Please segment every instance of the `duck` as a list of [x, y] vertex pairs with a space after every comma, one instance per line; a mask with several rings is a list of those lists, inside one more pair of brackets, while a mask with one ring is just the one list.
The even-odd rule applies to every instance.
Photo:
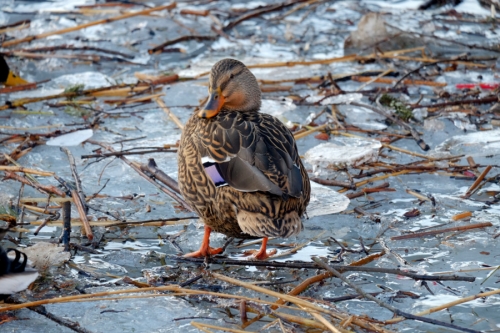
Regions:
[[25, 80], [11, 71], [11, 70], [4, 58], [2, 54], [0, 54], [0, 84], [2, 84], [6, 86], [14, 86], [28, 84], [29, 82]]
[[[6, 250], [0, 246], [0, 295], [9, 295], [27, 289], [31, 283], [35, 281], [38, 276], [38, 272], [28, 265], [28, 259], [26, 254], [16, 249], [10, 248]], [[15, 256], [8, 256], [11, 251]]]
[[260, 250], [249, 251], [256, 260], [264, 260], [275, 254], [276, 250], [266, 251], [269, 236], [286, 238], [299, 234], [303, 228], [302, 218], [310, 199], [310, 181], [306, 170], [302, 163], [293, 134], [279, 119], [261, 111], [261, 91], [256, 78], [242, 62], [234, 59], [222, 59], [213, 65], [209, 75], [208, 100], [202, 109], [193, 113], [185, 125], [181, 136], [178, 153], [178, 178], [180, 191], [186, 201], [204, 222], [204, 236], [199, 250], [183, 255], [187, 257], [204, 257], [219, 254], [224, 249], [210, 247], [210, 235], [212, 231], [232, 237], [246, 239], [263, 238]]

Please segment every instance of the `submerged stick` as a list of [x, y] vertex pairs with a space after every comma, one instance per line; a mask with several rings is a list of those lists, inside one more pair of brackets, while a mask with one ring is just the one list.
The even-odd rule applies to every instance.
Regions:
[[424, 232], [404, 235], [399, 236], [391, 237], [391, 240], [398, 240], [416, 238], [435, 235], [438, 234], [447, 232], [462, 231], [479, 228], [481, 228], [493, 226], [491, 222], [484, 222], [486, 223], [481, 223], [470, 225], [464, 226], [454, 227], [443, 229]]
[[[321, 269], [322, 267], [314, 263], [308, 262], [286, 262], [241, 260], [218, 258], [210, 257], [208, 261], [204, 258], [188, 258], [170, 255], [166, 255], [166, 259], [169, 259], [177, 261], [190, 262], [201, 264], [209, 263], [213, 264], [246, 266], [267, 267], [287, 268], [310, 269]], [[362, 267], [339, 265], [329, 265], [341, 272], [354, 271], [361, 272], [378, 273], [399, 275], [409, 277], [416, 280], [445, 281], [462, 281], [473, 282], [475, 281], [475, 277], [453, 275], [427, 275], [414, 273], [406, 270], [393, 269], [374, 267]]]

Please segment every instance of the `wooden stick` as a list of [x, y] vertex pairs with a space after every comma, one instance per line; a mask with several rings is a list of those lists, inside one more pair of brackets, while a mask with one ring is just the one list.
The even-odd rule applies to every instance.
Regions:
[[181, 15], [187, 15], [204, 16], [204, 17], [209, 15], [210, 11], [206, 9], [204, 10], [203, 10], [183, 9], [180, 12]]
[[9, 179], [13, 179], [18, 181], [22, 183], [33, 187], [43, 192], [44, 193], [50, 193], [55, 194], [62, 197], [65, 197], [65, 193], [56, 187], [52, 185], [45, 185], [37, 183], [32, 182], [27, 179], [26, 178], [9, 171], [5, 171], [5, 176], [4, 180]]
[[95, 21], [90, 22], [73, 27], [58, 30], [44, 33], [34, 36], [28, 36], [24, 38], [16, 39], [4, 42], [1, 46], [3, 47], [7, 47], [33, 41], [33, 40], [40, 39], [51, 36], [56, 35], [64, 34], [70, 32], [76, 31], [82, 29], [93, 26], [117, 21], [141, 15], [146, 15], [152, 12], [164, 10], [170, 10], [176, 7], [176, 3], [174, 2], [167, 5], [151, 8], [141, 11], [129, 13], [114, 17]]
[[451, 220], [456, 221], [467, 218], [472, 216], [472, 212], [468, 211], [467, 211], [455, 215], [451, 217]]
[[71, 190], [71, 195], [76, 206], [80, 217], [80, 219], [83, 225], [88, 239], [91, 241], [93, 240], [93, 233], [86, 214], [85, 209], [76, 190]]
[[320, 131], [326, 129], [328, 126], [328, 124], [325, 124], [318, 126], [304, 132], [299, 133], [294, 135], [295, 139], [300, 139], [318, 131]]
[[307, 309], [302, 306], [298, 306], [309, 313], [331, 331], [331, 332], [336, 333], [342, 333], [336, 328], [328, 321], [322, 316], [318, 313], [313, 311], [307, 311]]
[[492, 223], [488, 222], [484, 222], [486, 223], [481, 223], [470, 225], [464, 226], [454, 227], [443, 229], [424, 232], [391, 237], [391, 240], [398, 240], [416, 238], [435, 235], [438, 234], [447, 232], [462, 231], [479, 228], [488, 227], [492, 226]]
[[154, 99], [155, 101], [178, 127], [182, 130], [184, 127], [184, 126], [178, 117], [173, 113], [171, 111], [166, 105], [162, 99], [158, 97]]
[[42, 176], [53, 176], [55, 172], [38, 171], [40, 170], [33, 169], [17, 166], [0, 166], [0, 171], [4, 171], [21, 172], [25, 173], [34, 174]]
[[492, 166], [487, 166], [483, 171], [481, 174], [474, 182], [467, 191], [463, 197], [464, 198], [468, 198], [479, 185], [488, 173], [491, 170]]

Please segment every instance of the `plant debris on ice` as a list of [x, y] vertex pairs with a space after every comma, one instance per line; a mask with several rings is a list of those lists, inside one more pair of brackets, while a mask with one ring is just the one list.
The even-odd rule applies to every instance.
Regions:
[[[393, 0], [327, 1], [323, 0], [207, 1], [115, 1], [84, 0], [26, 1], [3, 0], [0, 10], [0, 52], [14, 73], [28, 82], [0, 87], [0, 246], [27, 253], [29, 272], [39, 271], [28, 289], [3, 298], [0, 308], [0, 332], [216, 332], [497, 332], [500, 328], [500, 201], [500, 75], [498, 70], [500, 50], [499, 6], [496, 0]], [[202, 225], [178, 192], [176, 151], [183, 125], [207, 97], [207, 73], [215, 62], [228, 56], [243, 61], [257, 77], [263, 93], [262, 111], [277, 117], [294, 132], [300, 154], [310, 175], [313, 191], [304, 230], [297, 238], [270, 240], [269, 246], [279, 251], [267, 261], [248, 261], [243, 255], [245, 250], [259, 247], [260, 241], [231, 240], [220, 234], [212, 234], [213, 245], [226, 247], [224, 253], [208, 259], [185, 259], [178, 255], [195, 250], [203, 233]], [[8, 260], [16, 261], [13, 250]]]

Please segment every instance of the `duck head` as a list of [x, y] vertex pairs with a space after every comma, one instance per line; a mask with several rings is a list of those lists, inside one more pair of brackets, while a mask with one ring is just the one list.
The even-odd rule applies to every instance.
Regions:
[[209, 100], [202, 110], [197, 114], [201, 118], [211, 118], [217, 115], [221, 110], [228, 111], [246, 112], [259, 111], [261, 104], [261, 90], [255, 77], [243, 63], [237, 60], [231, 59], [223, 59], [216, 63], [211, 70], [209, 80]]

